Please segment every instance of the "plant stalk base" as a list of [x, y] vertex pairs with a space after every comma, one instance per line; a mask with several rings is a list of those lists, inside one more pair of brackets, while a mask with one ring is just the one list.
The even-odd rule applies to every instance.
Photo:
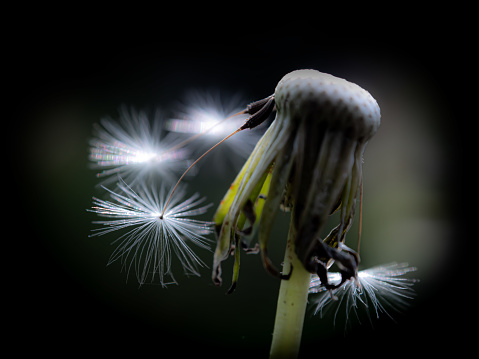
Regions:
[[292, 265], [293, 271], [289, 280], [282, 280], [279, 293], [273, 336], [270, 354], [270, 358], [274, 359], [283, 358], [297, 358], [302, 334], [304, 318], [306, 307], [311, 274], [305, 270], [302, 264], [297, 257], [294, 250], [295, 232], [291, 222], [284, 262], [283, 273], [289, 273]]

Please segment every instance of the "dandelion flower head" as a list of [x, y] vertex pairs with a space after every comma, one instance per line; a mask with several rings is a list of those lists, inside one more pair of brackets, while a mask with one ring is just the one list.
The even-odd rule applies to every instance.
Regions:
[[[215, 253], [212, 278], [215, 284], [221, 285], [221, 262], [225, 261], [237, 246], [235, 233], [248, 232], [251, 224], [258, 227], [258, 242], [264, 267], [272, 275], [284, 279], [288, 276], [280, 272], [267, 255], [269, 239], [280, 207], [291, 208], [292, 226], [296, 232], [295, 253], [305, 269], [310, 273], [319, 275], [323, 283], [328, 283], [327, 270], [333, 262], [339, 263], [346, 269], [342, 272], [344, 280], [354, 277], [359, 261], [353, 253], [340, 249], [354, 220], [355, 208], [362, 176], [362, 158], [368, 141], [376, 132], [380, 124], [380, 108], [371, 94], [357, 85], [332, 75], [309, 69], [294, 71], [284, 76], [277, 84], [274, 94], [256, 103], [251, 107], [263, 106], [257, 113], [263, 113], [275, 108], [276, 117], [260, 140], [220, 203], [214, 218], [218, 239]], [[332, 232], [324, 238], [320, 238], [331, 213], [339, 211], [339, 222]], [[246, 213], [250, 223], [244, 224]], [[237, 270], [233, 281], [237, 279]]]

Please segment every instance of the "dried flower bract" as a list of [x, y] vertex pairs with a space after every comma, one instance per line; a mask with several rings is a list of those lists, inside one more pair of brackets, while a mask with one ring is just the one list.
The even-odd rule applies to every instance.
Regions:
[[[245, 246], [240, 237], [248, 233], [255, 223], [259, 224], [258, 238], [264, 266], [268, 272], [281, 278], [287, 278], [288, 274], [281, 274], [272, 263], [267, 254], [267, 247], [275, 216], [280, 206], [292, 208], [293, 224], [297, 233], [294, 251], [307, 271], [317, 274], [326, 287], [331, 289], [337, 286], [328, 283], [327, 270], [335, 260], [341, 268], [342, 282], [356, 275], [359, 259], [357, 254], [340, 246], [353, 221], [356, 199], [361, 180], [362, 156], [368, 141], [375, 133], [380, 123], [380, 112], [378, 104], [368, 92], [353, 83], [315, 70], [298, 70], [288, 74], [281, 79], [269, 101], [274, 101], [276, 118], [258, 143], [222, 201], [214, 218], [218, 240], [214, 258], [213, 281], [221, 285], [221, 262], [234, 252], [238, 263], [239, 257], [237, 248]], [[322, 240], [320, 235], [330, 215], [340, 208], [340, 221], [336, 228]], [[239, 265], [235, 265], [233, 285], [238, 277]]]

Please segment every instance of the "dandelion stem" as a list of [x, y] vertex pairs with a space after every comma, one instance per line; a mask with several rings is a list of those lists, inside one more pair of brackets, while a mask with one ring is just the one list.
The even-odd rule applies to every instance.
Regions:
[[305, 270], [302, 264], [297, 257], [294, 249], [294, 245], [296, 234], [293, 223], [291, 221], [284, 261], [283, 272], [288, 273], [293, 266], [293, 271], [289, 280], [282, 280], [279, 293], [273, 336], [270, 354], [270, 359], [287, 358], [296, 358], [298, 355], [301, 339], [311, 274]]

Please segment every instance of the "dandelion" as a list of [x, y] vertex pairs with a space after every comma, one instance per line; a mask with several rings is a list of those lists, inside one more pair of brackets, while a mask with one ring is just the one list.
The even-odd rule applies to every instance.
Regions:
[[[327, 271], [334, 261], [341, 267], [341, 283], [356, 276], [359, 257], [352, 251], [343, 250], [341, 246], [352, 223], [361, 180], [363, 153], [370, 138], [375, 134], [380, 122], [380, 112], [378, 104], [369, 93], [357, 85], [336, 77], [313, 70], [298, 70], [285, 75], [276, 87], [274, 94], [254, 106], [263, 120], [268, 112], [276, 110], [276, 117], [255, 148], [227, 192], [216, 212], [214, 219], [218, 239], [214, 257], [212, 278], [215, 284], [221, 285], [221, 263], [233, 252], [235, 257], [232, 289], [236, 286], [239, 273], [239, 248], [249, 246], [241, 237], [251, 233], [253, 227], [258, 226], [258, 242], [264, 267], [270, 273], [282, 279], [274, 328], [271, 356], [283, 355], [294, 357], [298, 352], [311, 274], [317, 274], [326, 289], [335, 289], [339, 284], [328, 283]], [[283, 271], [279, 272], [268, 257], [267, 247], [276, 214], [280, 207], [291, 209], [291, 222], [285, 256]], [[325, 239], [319, 238], [330, 214], [340, 210], [339, 223]]]
[[[265, 270], [276, 276], [282, 276], [267, 256], [267, 245], [274, 218], [280, 206], [292, 208], [292, 223], [296, 232], [295, 252], [307, 272], [318, 274], [327, 285], [327, 268], [335, 261], [340, 261], [349, 271], [349, 277], [354, 276], [357, 259], [350, 253], [344, 254], [338, 249], [352, 223], [361, 178], [362, 156], [367, 143], [379, 126], [379, 107], [370, 94], [358, 86], [345, 80], [313, 70], [298, 70], [286, 75], [276, 87], [275, 94], [269, 97], [269, 101], [273, 101], [277, 112], [276, 118], [257, 145], [223, 199], [215, 215], [215, 222], [218, 238], [214, 259], [213, 280], [221, 285], [221, 262], [227, 258], [234, 244], [234, 233], [249, 232], [248, 224], [259, 223], [259, 243]], [[317, 240], [330, 214], [340, 209], [340, 224], [323, 240]], [[253, 211], [260, 203], [262, 211]]]
[[[198, 151], [205, 150], [237, 129], [244, 124], [246, 117], [246, 113], [242, 113], [243, 106], [240, 95], [231, 96], [227, 101], [221, 97], [219, 93], [207, 92], [191, 92], [186, 96], [187, 102], [178, 112], [177, 118], [167, 120], [165, 124], [165, 128], [170, 131], [179, 134], [188, 134], [197, 135], [204, 134], [201, 138], [201, 142]], [[233, 137], [224, 144], [225, 148], [229, 148], [228, 156], [224, 156], [224, 151], [217, 152], [217, 154], [223, 154], [223, 159], [227, 157], [229, 163], [233, 159], [238, 158], [243, 160], [248, 157], [262, 134], [261, 130], [246, 133], [241, 133]], [[229, 156], [233, 154], [236, 156]]]
[[[409, 278], [403, 276], [408, 273], [415, 271], [416, 267], [411, 267], [406, 263], [392, 263], [384, 265], [376, 266], [365, 270], [359, 271], [357, 276], [347, 281], [329, 292], [319, 279], [318, 275], [312, 275], [309, 292], [313, 298], [311, 301], [315, 306], [315, 314], [319, 313], [322, 317], [325, 310], [331, 307], [335, 307], [334, 321], [340, 309], [344, 307], [346, 317], [346, 321], [348, 321], [350, 313], [354, 312], [358, 316], [361, 307], [370, 317], [373, 313], [378, 319], [381, 313], [392, 318], [387, 309], [399, 312], [410, 304], [408, 300], [413, 298], [414, 294], [412, 287], [418, 280]], [[341, 273], [328, 272], [328, 282], [338, 284], [341, 282]]]
[[[343, 79], [314, 70], [298, 70], [285, 75], [277, 85], [274, 94], [250, 104], [243, 110], [236, 108], [223, 112], [204, 103], [190, 106], [182, 118], [167, 120], [166, 127], [170, 132], [195, 134], [163, 152], [145, 145], [151, 143], [146, 126], [137, 118], [134, 126], [127, 121], [124, 130], [105, 121], [97, 139], [92, 142], [92, 160], [106, 167], [106, 174], [121, 172], [131, 164], [156, 161], [159, 153], [176, 153], [176, 149], [196, 138], [219, 135], [212, 147], [196, 159], [183, 173], [167, 196], [163, 186], [159, 192], [147, 189], [144, 180], [136, 192], [124, 182], [118, 183], [119, 193], [109, 190], [112, 201], [95, 198], [92, 212], [109, 219], [95, 222], [103, 226], [93, 235], [101, 235], [120, 230], [127, 230], [117, 241], [119, 245], [111, 256], [110, 263], [120, 259], [128, 272], [134, 267], [139, 283], [157, 277], [165, 285], [164, 276], [169, 275], [175, 281], [171, 271], [172, 249], [187, 274], [198, 275], [197, 267], [205, 265], [190, 248], [189, 243], [208, 249], [207, 235], [214, 228], [217, 238], [213, 259], [212, 280], [217, 286], [222, 284], [222, 262], [234, 255], [233, 276], [229, 294], [236, 288], [239, 276], [241, 247], [250, 253], [260, 253], [264, 269], [281, 280], [270, 357], [295, 357], [298, 353], [308, 293], [316, 295], [316, 311], [321, 313], [335, 298], [339, 304], [346, 302], [347, 315], [361, 306], [379, 315], [389, 308], [400, 309], [412, 295], [412, 280], [400, 276], [416, 269], [403, 264], [390, 264], [358, 272], [360, 255], [345, 245], [346, 236], [354, 220], [357, 198], [362, 199], [362, 157], [368, 142], [376, 132], [380, 123], [380, 109], [375, 99], [364, 89]], [[203, 158], [218, 146], [245, 130], [259, 127], [275, 111], [276, 117], [256, 145], [219, 205], [211, 223], [189, 218], [204, 213], [209, 206], [198, 207], [203, 201], [197, 194], [183, 202], [180, 184], [186, 174]], [[276, 215], [280, 209], [292, 212], [282, 271], [278, 270], [268, 255], [268, 243]], [[325, 237], [323, 232], [330, 216], [339, 211], [338, 224]], [[329, 268], [335, 263], [339, 267], [340, 273], [330, 273]], [[253, 233], [258, 233], [256, 245], [252, 246]], [[229, 122], [233, 127], [222, 126]]]
[[163, 277], [168, 276], [176, 283], [171, 270], [172, 266], [172, 252], [177, 256], [186, 274], [199, 275], [197, 266], [205, 266], [204, 262], [190, 249], [190, 244], [203, 248], [209, 249], [208, 240], [205, 236], [211, 232], [211, 223], [190, 218], [205, 213], [211, 205], [199, 206], [205, 199], [196, 194], [182, 202], [185, 192], [177, 191], [171, 200], [169, 209], [161, 216], [164, 209], [165, 187], [161, 187], [159, 192], [148, 188], [143, 184], [136, 192], [123, 181], [118, 184], [118, 194], [106, 188], [111, 197], [111, 201], [93, 198], [93, 207], [89, 211], [108, 219], [93, 222], [102, 226], [91, 236], [99, 236], [122, 230], [127, 230], [114, 242], [119, 244], [112, 254], [108, 264], [120, 260], [128, 274], [133, 267], [140, 284], [157, 280], [164, 286], [168, 283]]
[[117, 181], [119, 175], [132, 186], [154, 176], [159, 177], [169, 183], [173, 182], [178, 172], [184, 170], [188, 151], [184, 148], [177, 148], [178, 140], [174, 135], [168, 134], [161, 141], [162, 133], [162, 124], [157, 114], [151, 125], [146, 114], [133, 109], [129, 110], [123, 106], [120, 111], [120, 117], [119, 122], [104, 118], [95, 128], [95, 136], [90, 142], [90, 160], [93, 164], [93, 168], [100, 169], [96, 176], [103, 179], [103, 184], [109, 184]]

